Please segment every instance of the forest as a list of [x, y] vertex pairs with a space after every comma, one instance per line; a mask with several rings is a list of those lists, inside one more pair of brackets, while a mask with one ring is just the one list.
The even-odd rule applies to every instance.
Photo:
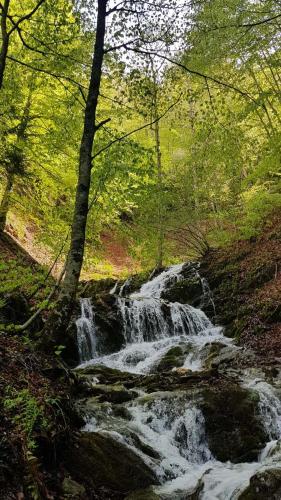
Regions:
[[277, 0], [0, 0], [0, 500], [102, 499], [106, 500], [281, 500], [281, 43], [281, 2]]

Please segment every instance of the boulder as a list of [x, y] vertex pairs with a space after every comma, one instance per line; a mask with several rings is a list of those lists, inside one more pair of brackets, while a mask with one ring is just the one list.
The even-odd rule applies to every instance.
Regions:
[[250, 480], [250, 484], [243, 493], [239, 496], [239, 500], [280, 500], [281, 496], [281, 468], [273, 468], [257, 472]]
[[267, 436], [259, 417], [258, 405], [259, 397], [257, 392], [228, 383], [225, 387], [221, 387], [219, 391], [211, 387], [202, 392], [203, 399], [201, 406], [205, 419], [206, 433], [209, 447], [215, 458], [223, 462], [230, 460], [235, 463], [257, 460], [259, 453], [265, 445], [267, 440]]
[[153, 470], [131, 449], [123, 443], [113, 438], [109, 433], [103, 432], [97, 432], [95, 433], [84, 433], [79, 436], [78, 440], [69, 447], [65, 454], [65, 459], [68, 469], [73, 477], [79, 481], [87, 481], [91, 487], [96, 488], [106, 485], [110, 489], [120, 492], [125, 493], [142, 488], [145, 488], [153, 484], [160, 484]]

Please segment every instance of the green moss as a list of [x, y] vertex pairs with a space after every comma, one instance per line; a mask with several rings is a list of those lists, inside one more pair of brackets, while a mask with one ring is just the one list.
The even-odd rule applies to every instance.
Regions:
[[184, 362], [186, 355], [184, 355], [183, 350], [180, 346], [176, 346], [172, 348], [163, 356], [163, 357], [158, 365], [157, 370], [158, 372], [167, 371], [171, 370], [173, 368], [182, 366]]

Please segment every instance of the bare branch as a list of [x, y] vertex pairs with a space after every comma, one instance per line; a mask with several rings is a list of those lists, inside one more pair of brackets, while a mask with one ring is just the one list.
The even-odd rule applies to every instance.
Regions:
[[177, 66], [183, 69], [189, 73], [204, 79], [206, 83], [207, 79], [208, 80], [213, 82], [220, 86], [222, 86], [236, 92], [245, 97], [249, 99], [256, 104], [259, 105], [257, 102], [248, 92], [244, 91], [233, 85], [225, 82], [215, 77], [210, 76], [200, 72], [196, 70], [193, 70], [182, 63], [174, 60], [169, 57], [159, 53], [136, 48], [132, 48], [125, 46], [124, 48], [129, 51], [130, 51], [144, 55], [152, 55], [158, 57], [171, 63], [172, 64]]
[[152, 125], [161, 120], [172, 108], [178, 104], [181, 98], [181, 95], [173, 104], [168, 107], [164, 113], [152, 121], [137, 128], [115, 139], [109, 143], [95, 154], [93, 155], [92, 160], [94, 159], [102, 153], [107, 150], [114, 144], [118, 142], [120, 142], [131, 135]]

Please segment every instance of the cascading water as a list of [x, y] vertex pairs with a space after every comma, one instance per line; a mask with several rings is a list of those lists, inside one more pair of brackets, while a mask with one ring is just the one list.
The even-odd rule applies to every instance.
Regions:
[[77, 319], [76, 323], [77, 329], [77, 342], [78, 346], [79, 358], [81, 363], [90, 360], [94, 358], [96, 354], [96, 346], [95, 331], [94, 314], [91, 302], [89, 298], [80, 298], [81, 313], [81, 317]]
[[[107, 405], [104, 411], [97, 411], [94, 416], [89, 419], [84, 431], [108, 433], [132, 449], [154, 470], [162, 484], [154, 489], [160, 499], [183, 500], [200, 485], [196, 498], [203, 500], [236, 500], [247, 486], [252, 475], [272, 467], [281, 467], [280, 450], [275, 452], [274, 459], [272, 453], [281, 437], [281, 406], [280, 399], [274, 388], [263, 379], [258, 379], [241, 374], [241, 386], [256, 392], [259, 398], [259, 414], [269, 440], [257, 461], [245, 463], [224, 463], [217, 460], [210, 451], [206, 434], [204, 417], [196, 391], [190, 395], [183, 391], [147, 394], [142, 393], [133, 401], [126, 404], [127, 417], [125, 421], [115, 417]], [[202, 370], [213, 345], [237, 349], [223, 334], [222, 329], [214, 326], [204, 312], [189, 305], [176, 302], [168, 302], [162, 299], [162, 295], [168, 287], [183, 279], [183, 265], [177, 265], [170, 268], [143, 285], [139, 291], [126, 296], [130, 283], [126, 282], [121, 288], [116, 300], [123, 326], [124, 346], [119, 352], [98, 356], [94, 338], [95, 332], [94, 317], [89, 299], [81, 299], [81, 317], [77, 322], [79, 352], [82, 366], [95, 365], [103, 365], [123, 371], [139, 374], [154, 373], [163, 357], [172, 348], [179, 347], [183, 352], [182, 367], [189, 370]], [[154, 453], [148, 456], [139, 445], [140, 441]], [[202, 282], [203, 294], [211, 296], [207, 283]], [[112, 289], [111, 293], [116, 294], [117, 286]]]

